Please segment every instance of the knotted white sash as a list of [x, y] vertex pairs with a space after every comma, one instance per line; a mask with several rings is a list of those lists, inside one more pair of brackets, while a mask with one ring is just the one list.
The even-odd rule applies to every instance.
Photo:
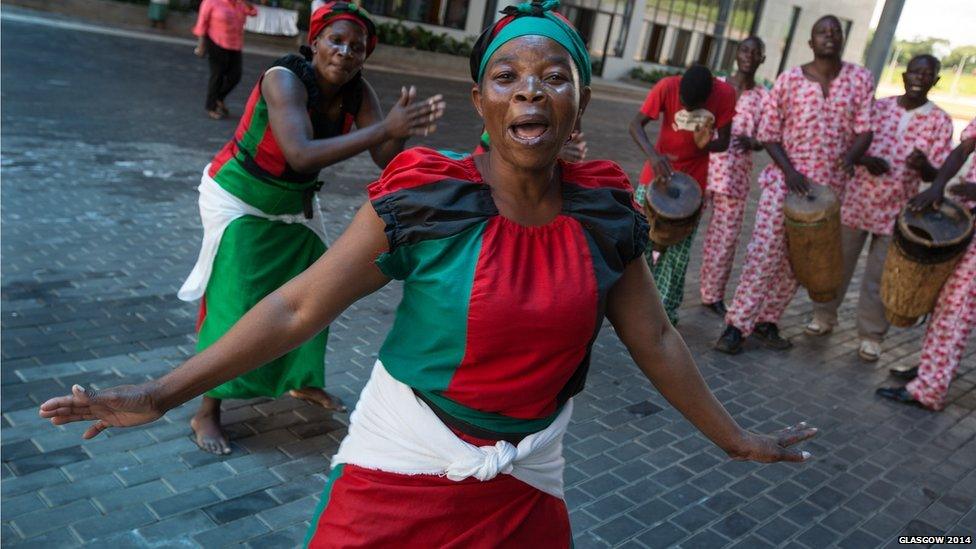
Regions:
[[186, 301], [193, 301], [203, 296], [212, 272], [213, 265], [223, 233], [232, 221], [247, 215], [285, 223], [301, 223], [318, 235], [323, 243], [327, 243], [327, 237], [322, 216], [318, 214], [320, 209], [318, 195], [314, 197], [312, 220], [305, 218], [303, 214], [271, 215], [248, 204], [224, 189], [208, 175], [210, 163], [204, 169], [198, 189], [200, 214], [204, 230], [204, 234], [198, 259], [191, 272], [177, 294], [179, 299]]
[[549, 427], [526, 437], [516, 446], [506, 441], [499, 441], [493, 446], [477, 447], [459, 439], [409, 387], [391, 376], [378, 360], [351, 416], [349, 430], [332, 462], [333, 466], [347, 463], [370, 469], [408, 475], [421, 474], [443, 475], [455, 482], [471, 477], [484, 481], [502, 474], [508, 474], [544, 492], [559, 498], [563, 498], [563, 472], [562, 439], [572, 414], [573, 400], [569, 400]]

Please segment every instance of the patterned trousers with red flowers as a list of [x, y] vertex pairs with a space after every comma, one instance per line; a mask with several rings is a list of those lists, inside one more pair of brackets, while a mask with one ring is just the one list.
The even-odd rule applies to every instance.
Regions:
[[920, 403], [933, 410], [942, 410], [949, 387], [962, 357], [967, 338], [976, 324], [976, 238], [970, 244], [964, 256], [941, 290], [925, 334], [917, 378], [907, 385], [907, 389]]
[[703, 240], [703, 257], [700, 272], [700, 292], [702, 303], [708, 304], [724, 300], [726, 287], [732, 270], [737, 244], [747, 206], [747, 197], [735, 197], [720, 193], [706, 193], [706, 207], [711, 208], [711, 217]]
[[782, 180], [782, 172], [774, 170], [779, 177], [763, 188], [758, 207], [755, 224], [747, 250], [745, 261], [733, 302], [726, 316], [726, 322], [742, 331], [745, 336], [751, 334], [756, 324], [762, 322], [777, 323], [796, 292], [798, 285], [789, 262], [787, 249], [783, 211], [787, 190]]

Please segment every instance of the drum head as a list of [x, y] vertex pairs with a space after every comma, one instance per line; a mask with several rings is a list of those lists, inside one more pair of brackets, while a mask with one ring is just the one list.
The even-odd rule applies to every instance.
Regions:
[[687, 218], [695, 214], [702, 205], [702, 190], [696, 180], [689, 175], [682, 172], [674, 172], [664, 191], [659, 190], [657, 186], [652, 184], [648, 190], [648, 202], [651, 209], [660, 217], [674, 220]]
[[784, 206], [784, 212], [787, 218], [801, 223], [815, 223], [827, 218], [833, 210], [839, 209], [840, 204], [833, 190], [824, 185], [812, 184], [806, 197], [792, 192], [788, 193]]
[[907, 240], [915, 244], [931, 247], [941, 247], [954, 246], [967, 239], [973, 228], [973, 217], [967, 209], [957, 202], [948, 198], [943, 200], [941, 207], [937, 210], [928, 209], [920, 212], [911, 211], [907, 208], [903, 209], [898, 218], [898, 232]]

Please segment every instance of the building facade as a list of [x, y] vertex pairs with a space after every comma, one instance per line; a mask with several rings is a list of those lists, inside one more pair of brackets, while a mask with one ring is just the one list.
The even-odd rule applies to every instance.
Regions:
[[[861, 62], [869, 33], [868, 26], [876, 0], [564, 0], [559, 10], [574, 23], [586, 40], [594, 63], [595, 73], [605, 78], [616, 79], [626, 75], [635, 67], [651, 70], [681, 69], [698, 62], [718, 71], [728, 71], [734, 68], [734, 54], [737, 43], [754, 33], [766, 42], [766, 61], [758, 73], [759, 77], [771, 80], [785, 69], [810, 60], [811, 54], [807, 43], [812, 25], [820, 17], [827, 14], [837, 14], [845, 28], [844, 60]], [[505, 4], [504, 0], [362, 0], [363, 5], [380, 20], [400, 20], [460, 38], [475, 36], [498, 16], [498, 9]]]

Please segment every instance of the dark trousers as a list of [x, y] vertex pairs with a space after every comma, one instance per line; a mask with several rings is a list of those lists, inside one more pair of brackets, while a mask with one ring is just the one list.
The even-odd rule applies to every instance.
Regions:
[[222, 102], [225, 98], [241, 80], [242, 72], [242, 51], [223, 49], [207, 37], [207, 52], [210, 70], [205, 108], [209, 111], [215, 110], [218, 100]]

